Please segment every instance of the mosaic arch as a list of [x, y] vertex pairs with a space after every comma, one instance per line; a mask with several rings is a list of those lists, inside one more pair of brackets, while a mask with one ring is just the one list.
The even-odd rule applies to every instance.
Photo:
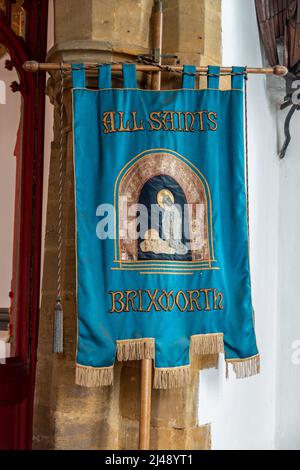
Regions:
[[[138, 204], [141, 192], [146, 182], [159, 175], [164, 175], [173, 179], [183, 191], [188, 208], [188, 222], [189, 244], [192, 262], [204, 263], [210, 265], [214, 259], [211, 196], [209, 187], [205, 178], [197, 168], [181, 155], [167, 150], [158, 149], [144, 152], [131, 160], [120, 172], [115, 182], [115, 205], [116, 209], [115, 240], [115, 261], [121, 263], [138, 262], [138, 240], [130, 236], [137, 223], [128, 215], [131, 206]], [[159, 259], [163, 262], [163, 256]]]

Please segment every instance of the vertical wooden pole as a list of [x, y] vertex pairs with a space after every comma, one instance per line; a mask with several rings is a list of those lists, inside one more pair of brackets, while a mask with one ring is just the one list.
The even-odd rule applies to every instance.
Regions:
[[[151, 402], [152, 380], [152, 359], [143, 359], [141, 362], [141, 392], [140, 415], [139, 446], [139, 450], [149, 450], [150, 446], [151, 413]], [[155, 0], [153, 18], [153, 53], [158, 64], [161, 64], [162, 36], [163, 21], [162, 0]], [[159, 90], [161, 86], [161, 72], [152, 72], [151, 88], [154, 90]]]
[[[153, 53], [155, 62], [159, 65], [161, 65], [162, 39], [163, 27], [163, 17], [162, 4], [162, 0], [155, 0], [154, 6], [153, 19]], [[159, 90], [161, 86], [161, 72], [152, 73], [152, 77], [151, 88], [154, 90]]]
[[139, 445], [139, 450], [148, 450], [150, 446], [150, 435], [151, 413], [151, 402], [152, 380], [152, 359], [143, 359], [141, 362], [141, 392], [140, 415]]

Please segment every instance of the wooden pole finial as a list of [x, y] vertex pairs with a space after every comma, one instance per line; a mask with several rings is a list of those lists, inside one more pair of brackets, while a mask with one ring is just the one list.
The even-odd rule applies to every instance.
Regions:
[[28, 62], [24, 62], [23, 67], [24, 70], [28, 72], [37, 72], [39, 69], [39, 63], [36, 61], [26, 61]]
[[288, 69], [284, 66], [278, 65], [273, 68], [274, 72], [274, 75], [279, 76], [286, 76], [288, 73]]

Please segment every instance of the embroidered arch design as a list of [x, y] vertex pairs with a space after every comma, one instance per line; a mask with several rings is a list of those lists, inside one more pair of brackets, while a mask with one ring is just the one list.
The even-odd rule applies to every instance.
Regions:
[[[188, 160], [176, 152], [166, 149], [152, 149], [137, 155], [122, 168], [115, 182], [114, 194], [115, 216], [115, 245], [114, 250], [115, 262], [119, 263], [120, 267], [138, 265], [138, 241], [124, 237], [124, 229], [130, 222], [127, 217], [128, 209], [132, 204], [138, 204], [140, 194], [143, 187], [148, 180], [158, 175], [167, 175], [174, 179], [182, 189], [184, 193], [189, 206], [188, 215], [190, 242], [192, 261], [186, 261], [185, 265], [191, 264], [211, 268], [214, 261], [214, 251], [212, 217], [212, 205], [210, 189], [207, 181], [202, 173]], [[178, 261], [167, 261], [169, 267], [173, 262], [178, 266]], [[153, 263], [153, 260], [144, 260], [142, 264]], [[201, 211], [201, 221], [199, 225], [199, 207]], [[162, 258], [159, 262], [160, 266], [164, 264]]]

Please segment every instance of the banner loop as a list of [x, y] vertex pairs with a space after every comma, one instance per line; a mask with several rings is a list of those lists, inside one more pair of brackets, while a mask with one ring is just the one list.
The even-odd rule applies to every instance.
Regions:
[[123, 69], [123, 84], [124, 88], [130, 88], [134, 89], [137, 88], [136, 73], [136, 66], [135, 62], [130, 64], [123, 64], [122, 71]]
[[72, 64], [72, 75], [73, 87], [76, 88], [85, 88], [86, 86], [86, 80], [85, 73], [85, 69], [83, 64]]
[[98, 88], [100, 89], [104, 89], [111, 88], [111, 65], [109, 64], [102, 64], [104, 65], [99, 65], [98, 70]]

